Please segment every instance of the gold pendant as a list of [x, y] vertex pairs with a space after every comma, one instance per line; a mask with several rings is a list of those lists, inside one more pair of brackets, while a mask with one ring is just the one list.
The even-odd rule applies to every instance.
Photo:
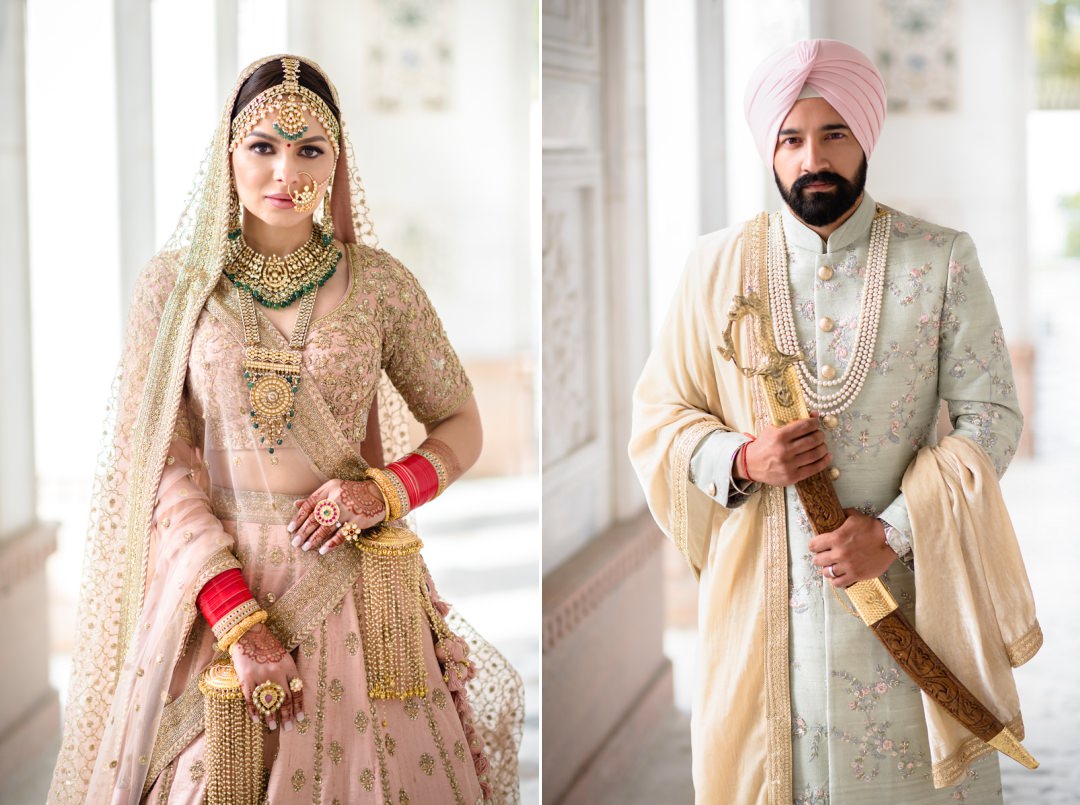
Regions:
[[245, 352], [244, 375], [249, 391], [250, 413], [253, 428], [259, 431], [259, 444], [267, 446], [269, 454], [275, 453], [275, 448], [282, 445], [285, 431], [292, 428], [291, 420], [295, 412], [293, 401], [300, 377], [300, 355], [298, 350], [271, 350], [256, 346], [247, 346]]

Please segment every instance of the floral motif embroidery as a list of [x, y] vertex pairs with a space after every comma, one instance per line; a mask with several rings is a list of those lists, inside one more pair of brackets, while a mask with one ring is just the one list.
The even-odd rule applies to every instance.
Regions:
[[343, 748], [340, 742], [336, 740], [332, 740], [328, 748], [328, 755], [332, 763], [336, 765], [340, 763], [344, 756]]
[[334, 678], [329, 685], [329, 695], [333, 701], [338, 702], [342, 699], [345, 691], [344, 686], [339, 678]]
[[419, 765], [422, 771], [428, 776], [432, 776], [435, 766], [435, 761], [432, 755], [424, 753], [420, 756]]
[[360, 782], [366, 791], [372, 791], [374, 787], [375, 777], [373, 770], [370, 768], [364, 768], [359, 777]]
[[365, 734], [369, 723], [369, 716], [363, 711], [358, 711], [354, 720], [354, 725], [358, 733]]
[[291, 782], [293, 790], [298, 792], [303, 788], [306, 783], [306, 776], [303, 770], [296, 769], [291, 777]]

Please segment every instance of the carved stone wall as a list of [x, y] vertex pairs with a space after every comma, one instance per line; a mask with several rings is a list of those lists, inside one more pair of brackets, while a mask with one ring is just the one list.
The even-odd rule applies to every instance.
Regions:
[[635, 760], [650, 725], [663, 716], [672, 704], [670, 664], [662, 652], [663, 612], [659, 532], [647, 515], [627, 458], [632, 389], [648, 351], [648, 275], [646, 226], [643, 1], [555, 0], [543, 4], [543, 358], [543, 606], [544, 802], [597, 803]]

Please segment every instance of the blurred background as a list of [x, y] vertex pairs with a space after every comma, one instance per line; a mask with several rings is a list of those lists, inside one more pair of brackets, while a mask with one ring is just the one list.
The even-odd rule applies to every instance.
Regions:
[[763, 57], [795, 40], [812, 37], [843, 39], [867, 53], [882, 70], [889, 93], [889, 113], [869, 170], [867, 189], [881, 203], [972, 234], [1001, 315], [1027, 424], [1022, 449], [1002, 483], [1024, 553], [1047, 643], [1036, 658], [1016, 672], [1030, 748], [1043, 764], [1035, 773], [1001, 761], [1007, 802], [1075, 802], [1080, 769], [1071, 759], [1080, 707], [1080, 638], [1072, 629], [1069, 597], [1054, 594], [1080, 573], [1070, 503], [1080, 472], [1080, 433], [1072, 424], [1080, 387], [1080, 152], [1080, 0], [568, 0], [543, 4], [543, 126], [543, 605], [544, 803], [691, 803], [689, 721], [696, 634], [696, 584], [678, 553], [653, 526], [626, 458], [631, 392], [696, 237], [780, 206], [771, 173], [761, 164], [743, 117], [744, 82]]
[[7, 185], [0, 224], [0, 359], [9, 392], [0, 404], [0, 619], [9, 631], [0, 648], [4, 695], [0, 697], [0, 803], [43, 803], [59, 741], [59, 724], [67, 684], [91, 480], [133, 282], [143, 264], [170, 236], [237, 75], [252, 60], [276, 52], [293, 52], [319, 63], [336, 83], [381, 245], [410, 267], [430, 295], [474, 384], [485, 430], [485, 450], [478, 464], [446, 495], [417, 513], [428, 563], [443, 595], [519, 668], [527, 685], [527, 722], [521, 764], [524, 802], [538, 802], [539, 594], [538, 460], [539, 190], [539, 0], [0, 0], [0, 95], [6, 123], [0, 129], [0, 164]]

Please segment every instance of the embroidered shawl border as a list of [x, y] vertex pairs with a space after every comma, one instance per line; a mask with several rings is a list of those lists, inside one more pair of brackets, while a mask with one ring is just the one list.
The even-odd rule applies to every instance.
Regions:
[[117, 679], [141, 609], [147, 574], [150, 526], [153, 507], [167, 452], [172, 440], [187, 368], [187, 358], [197, 319], [203, 306], [189, 303], [193, 299], [207, 299], [208, 289], [198, 281], [210, 282], [183, 266], [165, 305], [148, 365], [142, 399], [133, 430], [125, 556], [124, 579], [120, 604], [120, 629], [118, 645]]
[[1021, 637], [1006, 647], [1007, 654], [1011, 666], [1015, 668], [1024, 664], [1034, 656], [1043, 645], [1043, 633], [1038, 621]]
[[[954, 753], [932, 765], [933, 786], [938, 789], [962, 784], [970, 764], [980, 758], [997, 751], [978, 737], [972, 736], [962, 744]], [[1024, 740], [1025, 730], [1021, 713], [1005, 725], [1019, 740]]]
[[678, 437], [671, 461], [672, 485], [672, 535], [676, 546], [697, 577], [702, 568], [695, 566], [689, 544], [689, 519], [688, 504], [690, 463], [694, 450], [701, 440], [711, 433], [720, 430], [731, 430], [717, 420], [697, 422]]
[[[792, 761], [791, 702], [789, 675], [788, 571], [786, 507], [783, 488], [764, 485], [761, 491], [763, 502], [765, 557], [765, 670], [767, 743], [766, 766], [766, 794], [769, 805], [788, 805], [792, 800]], [[769, 218], [765, 212], [745, 224], [742, 245], [743, 295], [759, 294], [767, 299], [766, 253]], [[771, 422], [761, 383], [751, 381], [755, 425], [759, 433]], [[756, 328], [747, 326], [745, 332], [751, 366], [763, 363], [764, 345], [757, 342]]]

